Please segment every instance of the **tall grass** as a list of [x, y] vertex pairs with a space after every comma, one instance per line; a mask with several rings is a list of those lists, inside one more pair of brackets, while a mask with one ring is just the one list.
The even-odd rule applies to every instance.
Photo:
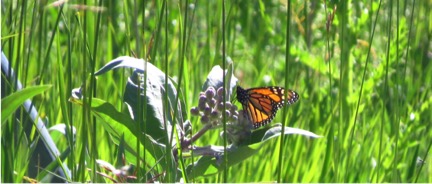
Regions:
[[[175, 163], [168, 154], [165, 160], [170, 168], [152, 167], [136, 160], [147, 159], [145, 150], [137, 149], [136, 158], [122, 155], [124, 148], [91, 112], [90, 106], [96, 98], [105, 100], [121, 112], [129, 113], [122, 99], [128, 78], [133, 72], [129, 69], [117, 69], [95, 78], [94, 73], [112, 59], [125, 55], [146, 59], [175, 81], [179, 99], [185, 102], [183, 112], [164, 112], [187, 115], [183, 118], [191, 121], [193, 134], [203, 126], [198, 118], [190, 115], [189, 109], [198, 104], [198, 98], [207, 75], [215, 65], [225, 66], [222, 62], [231, 58], [234, 64], [234, 73], [243, 87], [284, 86], [299, 92], [300, 101], [279, 111], [273, 122], [308, 130], [324, 137], [317, 139], [311, 139], [300, 136], [285, 135], [283, 139], [271, 140], [254, 156], [218, 174], [202, 178], [187, 177], [190, 182], [432, 182], [430, 155], [432, 140], [431, 125], [432, 83], [430, 10], [432, 4], [428, 1], [181, 1], [70, 1], [61, 6], [42, 1], [2, 1], [1, 28], [1, 48], [25, 88], [47, 84], [53, 87], [32, 99], [47, 128], [60, 124], [66, 124], [66, 133], [54, 130], [50, 133], [59, 150], [67, 157], [63, 160], [57, 159], [56, 164], [64, 163], [71, 171], [70, 181], [85, 182], [104, 182], [111, 181], [101, 173], [112, 174], [99, 166], [96, 160], [103, 160], [118, 168], [130, 164], [151, 170], [134, 173], [140, 182], [147, 182], [147, 172], [160, 173], [153, 179], [164, 182], [176, 182]], [[2, 182], [50, 181], [42, 167], [32, 168], [31, 158], [38, 153], [31, 144], [41, 139], [35, 127], [14, 114], [1, 122]], [[210, 131], [195, 142], [195, 146], [225, 145], [219, 129]], [[2, 114], [4, 105], [3, 98], [15, 92], [13, 82], [8, 81], [2, 72]], [[84, 94], [83, 107], [68, 101], [72, 90], [81, 86]], [[151, 122], [146, 121], [147, 113], [140, 117], [145, 123], [138, 126], [138, 131], [146, 131]], [[184, 166], [198, 160], [197, 155], [183, 160]], [[142, 137], [138, 136], [135, 148], [139, 148]], [[164, 152], [171, 153], [173, 148], [168, 146]], [[186, 169], [179, 167], [184, 177]], [[76, 127], [76, 136], [70, 127]], [[146, 104], [145, 100], [138, 103]]]

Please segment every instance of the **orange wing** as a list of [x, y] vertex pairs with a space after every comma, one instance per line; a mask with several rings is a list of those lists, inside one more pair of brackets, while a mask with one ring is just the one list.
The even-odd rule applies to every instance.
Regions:
[[248, 112], [249, 118], [253, 124], [254, 128], [258, 128], [271, 122], [274, 117], [275, 117], [277, 110], [283, 106], [285, 101], [284, 99], [284, 93], [287, 92], [288, 99], [286, 101], [289, 104], [293, 104], [299, 99], [299, 95], [294, 91], [290, 90], [286, 90], [281, 87], [262, 87], [256, 88], [244, 89], [237, 85], [237, 97], [238, 101], [242, 104], [244, 110]]

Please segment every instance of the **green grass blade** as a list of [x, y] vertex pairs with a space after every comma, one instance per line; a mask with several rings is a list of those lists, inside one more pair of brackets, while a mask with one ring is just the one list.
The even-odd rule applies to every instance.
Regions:
[[14, 93], [6, 97], [1, 100], [1, 107], [2, 105], [1, 111], [2, 127], [6, 121], [9, 116], [11, 116], [14, 111], [27, 100], [37, 95], [42, 93], [53, 86], [49, 85], [42, 85], [40, 86], [36, 86], [28, 87], [24, 89]]

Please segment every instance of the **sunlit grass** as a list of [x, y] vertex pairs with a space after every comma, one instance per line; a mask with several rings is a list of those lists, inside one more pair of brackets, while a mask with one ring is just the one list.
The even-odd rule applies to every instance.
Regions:
[[[163, 8], [163, 1], [108, 1], [86, 2], [90, 9], [81, 2], [79, 7], [69, 2], [64, 7], [48, 6], [40, 1], [6, 1], [2, 4], [1, 35], [1, 48], [24, 87], [43, 85], [53, 85], [51, 89], [32, 99], [41, 117], [45, 120], [48, 128], [58, 124], [73, 125], [77, 131], [75, 139], [71, 134], [59, 136], [57, 132], [50, 132], [61, 153], [70, 148], [65, 163], [72, 172], [71, 182], [104, 182], [111, 181], [96, 172], [110, 173], [97, 165], [96, 159], [104, 160], [119, 169], [124, 163], [119, 154], [122, 148], [114, 144], [110, 133], [90, 114], [90, 109], [75, 105], [68, 101], [73, 88], [84, 86], [84, 94], [105, 100], [121, 112], [129, 114], [123, 100], [126, 83], [132, 73], [131, 69], [117, 69], [92, 79], [92, 74], [109, 61], [120, 56], [129, 56], [146, 59], [176, 81], [185, 107], [186, 119], [191, 121], [194, 133], [202, 127], [200, 120], [189, 114], [189, 108], [197, 106], [200, 91], [208, 73], [216, 65], [222, 66], [222, 30], [226, 35], [226, 54], [233, 62], [235, 75], [243, 87], [272, 86], [287, 86], [300, 94], [300, 101], [288, 108], [285, 115], [281, 109], [273, 122], [307, 130], [323, 136], [319, 139], [311, 139], [300, 136], [284, 136], [284, 151], [280, 152], [280, 140], [271, 140], [254, 156], [228, 170], [227, 182], [275, 182], [281, 172], [281, 182], [432, 182], [428, 155], [432, 144], [431, 123], [431, 82], [429, 10], [432, 6], [428, 1], [386, 2], [372, 1], [341, 2], [337, 4], [307, 1], [291, 2], [291, 20], [287, 20], [287, 3], [283, 1], [226, 1], [226, 16], [222, 14], [221, 1], [167, 1], [167, 12]], [[2, 124], [2, 182], [26, 182], [25, 176], [32, 176], [29, 171], [43, 168], [28, 168], [31, 155], [36, 153], [31, 144], [39, 138], [34, 126], [16, 123], [10, 118]], [[196, 146], [224, 145], [219, 130], [211, 130], [196, 142]], [[220, 174], [197, 180], [188, 179], [197, 182], [223, 182], [224, 175]], [[177, 174], [173, 168], [155, 168], [155, 173]], [[8, 96], [14, 91], [8, 85], [1, 97]], [[287, 42], [291, 43], [287, 63], [285, 53]], [[164, 182], [177, 182], [160, 176], [155, 179]], [[223, 15], [226, 19], [226, 30], [221, 28]], [[33, 178], [42, 182], [45, 175], [40, 174]], [[282, 168], [278, 170], [279, 158], [283, 161]], [[188, 158], [184, 162], [189, 165], [193, 160]], [[30, 135], [23, 133], [30, 126]], [[2, 72], [2, 84], [7, 81]], [[286, 35], [288, 26], [291, 35]], [[335, 18], [329, 23], [331, 14]], [[141, 182], [149, 181], [141, 178]]]

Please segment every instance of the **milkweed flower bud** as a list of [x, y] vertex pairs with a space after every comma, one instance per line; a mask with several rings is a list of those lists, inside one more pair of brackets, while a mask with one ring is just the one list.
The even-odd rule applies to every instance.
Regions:
[[207, 106], [203, 109], [205, 110], [203, 111], [205, 115], [210, 115], [211, 111], [211, 108]]
[[223, 96], [223, 92], [224, 88], [223, 87], [219, 87], [221, 88], [218, 88], [217, 93], [218, 96], [222, 97]]
[[225, 112], [225, 116], [229, 118], [231, 114], [230, 111], [226, 110]]
[[209, 120], [208, 116], [204, 115], [201, 117], [201, 121], [204, 125], [205, 124], [209, 122]]
[[209, 106], [213, 108], [216, 104], [217, 103], [216, 99], [214, 99], [212, 98], [209, 102]]
[[220, 116], [219, 112], [215, 110], [213, 111], [212, 111], [210, 115], [212, 118], [216, 118]]
[[213, 98], [214, 97], [216, 92], [214, 88], [213, 87], [209, 87], [205, 92], [206, 97], [209, 99]]
[[192, 107], [190, 111], [191, 113], [191, 115], [198, 116], [199, 115], [199, 111], [198, 107]]
[[200, 111], [204, 111], [204, 110], [207, 106], [208, 105], [204, 102], [198, 104], [198, 108]]

